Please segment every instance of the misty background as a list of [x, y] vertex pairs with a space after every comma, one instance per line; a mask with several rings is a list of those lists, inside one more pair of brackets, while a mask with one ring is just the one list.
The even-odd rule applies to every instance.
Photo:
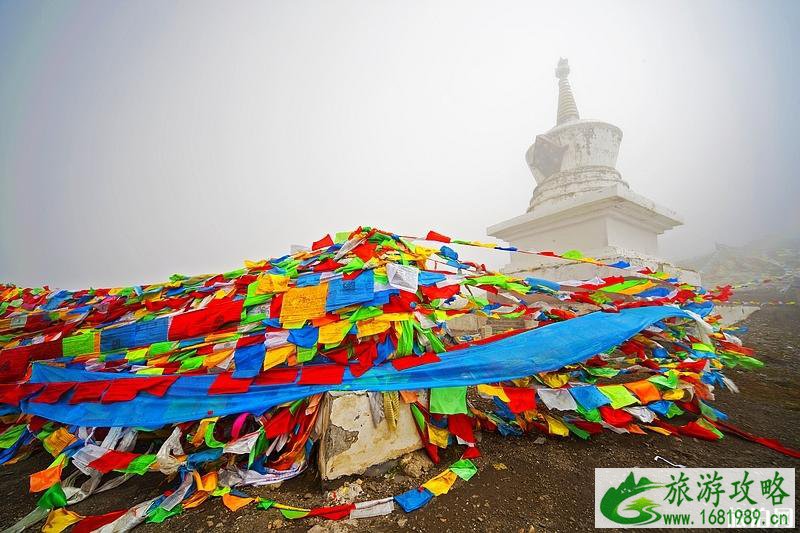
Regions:
[[[404, 234], [424, 235], [430, 228], [459, 238], [488, 241], [485, 227], [525, 212], [534, 186], [523, 155], [536, 136], [555, 125], [557, 86], [553, 71], [559, 57], [569, 57], [572, 85], [581, 117], [602, 119], [620, 127], [624, 135], [617, 167], [633, 190], [683, 215], [686, 225], [660, 237], [662, 255], [679, 260], [712, 250], [715, 242], [739, 245], [767, 236], [800, 234], [799, 185], [800, 85], [797, 63], [800, 2], [734, 2], [458, 2], [42, 2], [0, 1], [0, 282], [73, 288], [162, 281], [172, 273], [220, 272], [240, 267], [242, 260], [284, 255], [293, 243], [306, 245], [326, 234], [370, 224]], [[496, 268], [508, 260], [503, 253], [483, 252], [480, 257]]]

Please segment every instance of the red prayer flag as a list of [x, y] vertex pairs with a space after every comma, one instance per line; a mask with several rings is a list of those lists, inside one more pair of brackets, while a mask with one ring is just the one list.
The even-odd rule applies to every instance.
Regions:
[[600, 414], [603, 420], [609, 424], [614, 426], [623, 428], [633, 421], [633, 416], [629, 413], [620, 409], [615, 409], [609, 406], [605, 405], [599, 407]]
[[126, 513], [127, 509], [120, 510], [101, 515], [89, 516], [83, 518], [73, 526], [71, 533], [89, 533], [98, 529], [112, 522]]
[[333, 364], [331, 365], [322, 365], [304, 366], [301, 371], [300, 378], [298, 382], [299, 385], [334, 385], [341, 384], [344, 375], [345, 367]]
[[103, 380], [99, 381], [95, 381], [81, 382], [76, 385], [73, 393], [68, 403], [72, 405], [80, 403], [96, 403], [100, 401], [103, 394], [110, 385], [110, 380]]
[[155, 396], [162, 397], [170, 386], [177, 380], [177, 376], [155, 376], [153, 377], [129, 378], [124, 378], [112, 380], [110, 385], [103, 395], [101, 402], [105, 404], [118, 402], [131, 401], [141, 392], [147, 392]]
[[466, 448], [461, 456], [462, 459], [472, 459], [477, 458], [481, 456], [481, 454], [477, 446], [472, 445]]
[[318, 516], [331, 520], [338, 520], [349, 517], [351, 511], [355, 508], [355, 504], [351, 503], [337, 506], [325, 507], [319, 507], [311, 510], [305, 517]]
[[426, 236], [426, 240], [431, 241], [437, 241], [447, 243], [451, 243], [451, 238], [436, 232], [430, 229]]
[[509, 399], [509, 409], [515, 414], [530, 410], [535, 410], [536, 408], [535, 390], [530, 388], [514, 387], [501, 387]]
[[73, 388], [77, 384], [74, 382], [54, 382], [45, 384], [44, 388], [38, 395], [31, 399], [31, 403], [41, 403], [52, 404], [58, 402], [64, 394]]
[[15, 406], [19, 405], [20, 400], [29, 396], [39, 391], [44, 385], [40, 383], [25, 383], [21, 384], [4, 384], [0, 385], [0, 403], [7, 404]]
[[88, 466], [104, 474], [112, 471], [113, 470], [124, 469], [135, 459], [141, 454], [126, 452], [122, 452], [114, 450], [108, 450], [105, 454], [89, 463]]
[[259, 386], [264, 385], [278, 385], [292, 383], [296, 380], [299, 368], [295, 367], [285, 367], [283, 368], [273, 368], [266, 372], [260, 374], [255, 377], [254, 384]]
[[427, 352], [420, 356], [415, 356], [411, 355], [392, 360], [391, 363], [397, 371], [402, 371], [411, 368], [427, 364], [438, 362], [442, 360], [433, 352]]
[[289, 432], [291, 428], [292, 415], [289, 409], [287, 408], [281, 410], [264, 424], [265, 434], [265, 438], [272, 439]]
[[459, 284], [454, 284], [439, 288], [434, 285], [428, 286], [420, 286], [419, 288], [423, 294], [429, 299], [447, 299], [459, 293], [461, 288]]
[[201, 336], [218, 330], [227, 323], [240, 321], [243, 307], [243, 300], [229, 300], [218, 304], [211, 304], [206, 308], [179, 314], [172, 317], [169, 328], [168, 335], [169, 340], [177, 340]]
[[461, 413], [462, 414], [452, 414], [448, 416], [448, 430], [453, 434], [465, 441], [471, 443], [475, 442], [473, 431], [472, 418], [465, 414]]
[[225, 373], [220, 373], [209, 388], [208, 393], [212, 395], [221, 394], [228, 394], [243, 393], [248, 391], [255, 378], [247, 378], [243, 379], [233, 378], [231, 373]]
[[311, 251], [329, 247], [335, 245], [330, 235], [326, 234], [324, 237], [319, 240], [314, 242], [311, 247]]

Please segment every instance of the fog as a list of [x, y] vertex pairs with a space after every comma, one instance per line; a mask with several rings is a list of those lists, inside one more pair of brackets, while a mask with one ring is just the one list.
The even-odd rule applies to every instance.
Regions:
[[[534, 183], [523, 156], [536, 135], [555, 125], [557, 86], [553, 71], [559, 57], [570, 58], [570, 80], [582, 118], [599, 118], [621, 127], [624, 134], [617, 167], [634, 191], [682, 214], [686, 225], [660, 237], [662, 254], [675, 259], [707, 252], [717, 242], [739, 245], [768, 234], [799, 233], [800, 93], [797, 62], [799, 2], [465, 2], [447, 2], [23, 2], [0, 2], [0, 281], [73, 288], [161, 281], [173, 273], [219, 272], [239, 267], [242, 260], [283, 255], [294, 244], [308, 244], [325, 234], [369, 224], [411, 236], [432, 229], [464, 239], [487, 240], [486, 227], [526, 211]], [[500, 267], [507, 257], [497, 252], [489, 262]]]

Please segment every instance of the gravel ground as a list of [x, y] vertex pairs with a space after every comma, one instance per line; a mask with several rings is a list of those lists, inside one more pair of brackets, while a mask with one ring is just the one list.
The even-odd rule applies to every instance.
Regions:
[[[277, 512], [247, 508], [232, 514], [217, 499], [159, 525], [140, 525], [139, 532], [169, 530], [175, 532], [278, 530], [289, 532], [306, 531], [340, 533], [355, 531], [523, 531], [591, 531], [593, 524], [594, 467], [646, 467], [665, 466], [654, 461], [656, 454], [690, 467], [799, 467], [800, 462], [753, 443], [729, 436], [717, 443], [656, 435], [617, 435], [606, 432], [589, 440], [541, 438], [537, 435], [509, 438], [484, 433], [480, 447], [484, 456], [476, 461], [480, 471], [468, 482], [458, 481], [450, 493], [433, 499], [424, 509], [407, 515], [400, 510], [386, 517], [357, 521], [332, 522], [313, 519], [291, 522], [283, 520]], [[767, 365], [759, 371], [727, 371], [742, 391], [737, 395], [724, 391], [718, 394], [714, 406], [728, 414], [732, 423], [755, 434], [780, 440], [789, 447], [800, 448], [800, 390], [797, 386], [798, 371], [794, 360], [800, 344], [800, 306], [766, 306], [744, 322], [751, 329], [742, 338]], [[326, 504], [325, 491], [347, 484], [358, 484], [363, 491], [358, 500], [390, 496], [415, 486], [457, 459], [458, 450], [452, 447], [443, 454], [442, 463], [417, 480], [406, 475], [398, 468], [378, 477], [348, 478], [322, 484], [313, 469], [275, 489], [250, 489], [249, 494], [269, 497], [290, 505], [308, 507]], [[20, 463], [0, 469], [0, 527], [9, 525], [34, 508], [35, 498], [27, 492], [27, 474], [47, 466], [48, 456], [40, 453]], [[154, 496], [169, 487], [161, 475], [146, 475], [71, 508], [82, 514], [110, 512]], [[774, 299], [770, 294], [737, 294], [742, 299]]]

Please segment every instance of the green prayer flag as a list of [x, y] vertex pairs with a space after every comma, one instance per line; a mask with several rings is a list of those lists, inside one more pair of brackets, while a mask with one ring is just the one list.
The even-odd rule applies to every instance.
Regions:
[[336, 270], [343, 273], [347, 273], [363, 269], [364, 265], [364, 261], [358, 257], [355, 257], [349, 261], [345, 266]]
[[371, 306], [365, 307], [360, 307], [354, 312], [349, 316], [348, 320], [352, 323], [382, 315], [383, 313], [382, 309], [377, 307]]
[[297, 361], [300, 363], [304, 363], [312, 360], [316, 356], [318, 348], [316, 344], [309, 348], [297, 347]]
[[95, 340], [95, 332], [90, 332], [80, 334], [67, 337], [62, 340], [62, 350], [65, 357], [77, 356], [94, 352]]
[[450, 468], [456, 475], [465, 481], [467, 481], [477, 473], [477, 468], [473, 462], [469, 459], [461, 459], [451, 465]]
[[715, 353], [715, 349], [707, 344], [703, 343], [693, 343], [691, 348], [695, 351], [698, 351], [711, 353]]
[[131, 461], [126, 468], [121, 471], [125, 473], [134, 473], [139, 475], [143, 475], [148, 471], [150, 466], [156, 461], [157, 457], [155, 454], [143, 454]]
[[169, 511], [162, 507], [158, 507], [153, 511], [149, 514], [146, 521], [149, 523], [161, 523], [166, 520], [166, 519], [179, 514], [182, 512], [182, 505], [178, 504]]
[[266, 510], [272, 507], [275, 503], [275, 501], [267, 499], [259, 499], [258, 503], [257, 504], [257, 508], [264, 510]]
[[587, 420], [587, 421], [599, 423], [602, 419], [600, 414], [599, 409], [595, 408], [591, 409], [586, 409], [579, 404], [577, 404], [577, 412]]
[[588, 440], [590, 436], [589, 432], [586, 431], [574, 425], [567, 422], [563, 422], [567, 427], [570, 431], [580, 438], [584, 440]]
[[649, 283], [649, 280], [645, 279], [636, 279], [634, 280], [629, 280], [619, 283], [613, 284], [609, 286], [600, 288], [599, 291], [614, 293], [619, 292], [644, 284]]
[[310, 511], [305, 510], [283, 509], [279, 509], [282, 514], [285, 518], [293, 520], [293, 519], [297, 519], [305, 517]]
[[765, 364], [761, 361], [752, 357], [746, 356], [737, 356], [737, 362], [747, 369], [755, 369], [762, 368]]
[[608, 367], [601, 367], [583, 366], [584, 370], [588, 373], [593, 376], [609, 378], [613, 377], [619, 374], [619, 370]]
[[580, 259], [584, 257], [582, 253], [580, 251], [576, 250], [570, 250], [563, 253], [561, 257], [568, 259]]
[[420, 430], [424, 430], [426, 426], [426, 422], [424, 416], [421, 412], [419, 408], [414, 404], [410, 404], [411, 411], [416, 423]]
[[648, 381], [655, 384], [660, 385], [668, 389], [673, 389], [677, 387], [678, 383], [678, 374], [674, 370], [670, 370], [666, 375], [659, 375], [648, 378]]
[[220, 448], [224, 447], [224, 443], [220, 442], [215, 439], [213, 434], [216, 426], [216, 422], [212, 422], [207, 425], [205, 429], [204, 440], [206, 445], [210, 448]]
[[0, 448], [7, 449], [14, 445], [18, 441], [20, 437], [24, 432], [26, 428], [26, 424], [22, 424], [13, 426], [5, 431], [0, 437]]
[[203, 355], [198, 356], [190, 357], [182, 361], [180, 366], [178, 372], [183, 372], [187, 371], [194, 370], [201, 367], [205, 360], [205, 356]]
[[615, 409], [619, 409], [631, 405], [640, 403], [631, 393], [627, 388], [621, 385], [609, 385], [607, 386], [602, 386], [598, 387], [598, 390], [611, 400], [611, 406]]
[[43, 509], [50, 510], [66, 506], [67, 500], [64, 492], [60, 483], [56, 483], [44, 492], [38, 501], [37, 506]]
[[683, 414], [684, 414], [684, 412], [678, 405], [671, 401], [666, 414], [666, 418], [671, 418], [675, 416], [679, 416]]
[[150, 345], [149, 351], [149, 355], [159, 355], [173, 350], [173, 345], [177, 346], [177, 343], [170, 341], [162, 341], [160, 342], [156, 342]]
[[440, 414], [469, 414], [466, 403], [467, 386], [460, 386], [458, 387], [431, 388], [430, 393], [430, 412]]

